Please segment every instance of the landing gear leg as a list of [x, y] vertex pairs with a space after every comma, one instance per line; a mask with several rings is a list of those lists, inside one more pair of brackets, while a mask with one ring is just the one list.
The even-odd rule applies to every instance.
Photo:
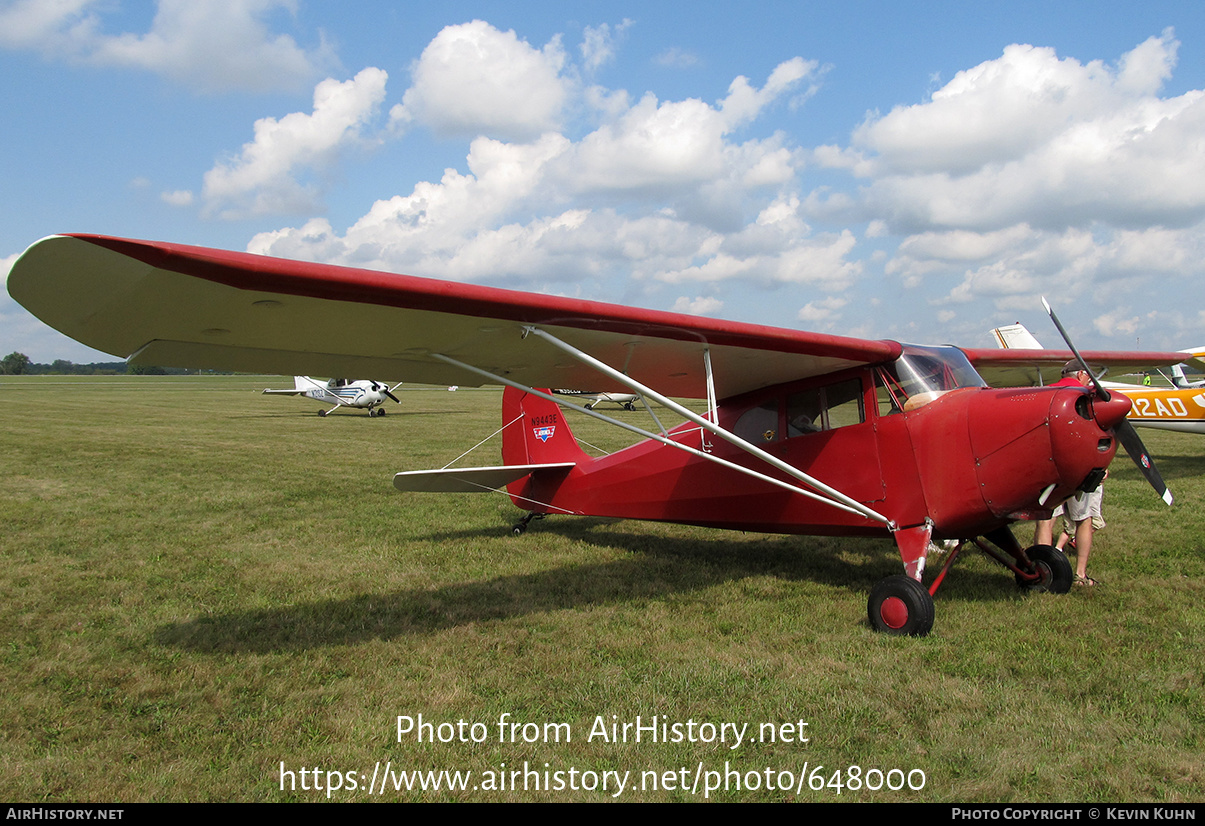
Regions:
[[868, 620], [875, 630], [894, 635], [925, 636], [930, 632], [934, 621], [935, 609], [930, 591], [921, 582], [933, 529], [932, 523], [927, 520], [923, 524], [892, 531], [907, 575], [890, 576], [878, 583], [872, 591], [868, 600]]
[[1034, 545], [1024, 550], [1009, 528], [1001, 528], [986, 534], [982, 537], [1008, 554], [1011, 559], [1007, 558], [979, 540], [974, 540], [975, 544], [988, 556], [1013, 572], [1018, 586], [1029, 590], [1053, 593], [1067, 593], [1071, 588], [1073, 577], [1070, 563], [1062, 552], [1049, 545]]
[[[1016, 579], [1018, 586], [1029, 591], [1062, 594], [1070, 592], [1074, 578], [1071, 563], [1063, 552], [1052, 546], [1044, 545], [1036, 545], [1026, 549], [1026, 554], [1034, 565], [1029, 577], [1017, 572]], [[1031, 577], [1036, 574], [1036, 579]]]

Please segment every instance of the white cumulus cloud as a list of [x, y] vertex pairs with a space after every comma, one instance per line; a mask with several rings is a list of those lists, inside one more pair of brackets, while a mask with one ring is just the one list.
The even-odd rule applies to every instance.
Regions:
[[271, 32], [263, 20], [277, 9], [295, 12], [295, 0], [226, 0], [222, 2], [196, 2], [192, 0], [160, 0], [149, 32], [110, 34], [102, 32], [103, 16], [111, 9], [101, 0], [20, 0], [0, 6], [0, 46], [39, 50], [52, 59], [68, 59], [93, 65], [137, 68], [161, 74], [183, 84], [207, 92], [235, 89], [260, 91], [297, 88], [337, 61], [325, 42], [309, 49], [301, 47], [291, 35]]
[[445, 27], [425, 49], [412, 69], [413, 83], [400, 105], [393, 107], [392, 118], [399, 123], [417, 122], [442, 135], [486, 135], [497, 138], [526, 140], [559, 128], [570, 82], [560, 75], [566, 58], [558, 36], [538, 50], [519, 38], [513, 30], [504, 32], [479, 19], [469, 23]]
[[320, 171], [337, 158], [339, 152], [362, 141], [364, 128], [377, 111], [384, 98], [387, 75], [382, 69], [366, 68], [349, 81], [324, 80], [315, 88], [312, 113], [295, 112], [278, 119], [268, 117], [255, 121], [253, 141], [244, 145], [238, 157], [216, 164], [204, 177], [202, 195], [207, 213], [233, 218], [266, 213], [311, 211], [317, 208], [319, 186], [299, 180], [299, 174]]

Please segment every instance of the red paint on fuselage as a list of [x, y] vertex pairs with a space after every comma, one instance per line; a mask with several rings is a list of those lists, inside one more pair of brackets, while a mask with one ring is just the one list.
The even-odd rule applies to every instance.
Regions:
[[[947, 392], [914, 410], [880, 409], [872, 369], [866, 367], [815, 380], [769, 388], [720, 403], [720, 422], [727, 429], [739, 432], [742, 416], [757, 409], [761, 448], [881, 513], [902, 528], [933, 520], [935, 538], [962, 538], [980, 535], [1015, 519], [1018, 513], [1043, 510], [1038, 497], [1053, 484], [1047, 508], [1071, 495], [1093, 470], [1106, 467], [1116, 452], [1116, 441], [1095, 419], [1091, 392], [1081, 388], [994, 389], [964, 388]], [[771, 533], [888, 536], [888, 528], [881, 523], [796, 494], [650, 439], [602, 458], [585, 458], [554, 403], [508, 388], [504, 408], [504, 460], [509, 464], [575, 460], [578, 464], [567, 473], [536, 473], [510, 487], [516, 506], [530, 510], [659, 521]], [[832, 386], [855, 379], [861, 382], [861, 422], [789, 437], [788, 398], [822, 384]], [[688, 423], [670, 431], [671, 439], [785, 481], [791, 478], [733, 445]], [[1097, 400], [1095, 413], [1111, 427], [1127, 399], [1104, 404]], [[537, 433], [556, 417], [556, 431]]]

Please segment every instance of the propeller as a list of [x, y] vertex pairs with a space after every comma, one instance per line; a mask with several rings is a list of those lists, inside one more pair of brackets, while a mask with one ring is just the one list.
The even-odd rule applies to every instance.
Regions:
[[[1114, 432], [1121, 444], [1147, 480], [1164, 501], [1171, 506], [1173, 497], [1141, 439], [1128, 419], [1122, 417], [1113, 427]], [[1110, 401], [1111, 395], [1092, 371], [1076, 347], [1047, 300], [1042, 296], [1043, 305], [1063, 339], [1085, 372], [1089, 375], [1098, 398], [1106, 403]]]

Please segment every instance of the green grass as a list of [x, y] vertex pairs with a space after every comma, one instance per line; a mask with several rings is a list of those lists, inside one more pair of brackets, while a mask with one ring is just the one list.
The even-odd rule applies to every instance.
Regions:
[[[395, 471], [440, 466], [499, 426], [499, 392], [405, 389], [383, 420], [348, 412], [320, 419], [315, 402], [263, 397], [257, 391], [288, 380], [240, 377], [29, 377], [0, 381], [0, 505], [3, 509], [0, 638], [0, 798], [28, 801], [326, 800], [325, 792], [280, 789], [280, 768], [363, 773], [365, 786], [375, 767], [474, 771], [468, 791], [389, 791], [380, 800], [609, 800], [609, 791], [472, 791], [486, 771], [522, 769], [632, 772], [624, 800], [695, 800], [703, 793], [638, 789], [643, 771], [712, 770], [813, 772], [828, 782], [835, 768], [923, 770], [923, 790], [717, 791], [711, 799], [841, 801], [1194, 801], [1205, 783], [1205, 702], [1199, 641], [1203, 630], [1205, 439], [1142, 430], [1178, 500], [1174, 510], [1161, 506], [1130, 465], [1118, 461], [1105, 488], [1106, 529], [1098, 534], [1089, 571], [1104, 585], [1062, 597], [1021, 595], [1006, 572], [979, 556], [961, 559], [938, 595], [935, 633], [922, 640], [873, 634], [865, 620], [865, 597], [878, 580], [899, 570], [898, 557], [886, 541], [770, 536], [598, 519], [549, 518], [515, 539], [508, 528], [519, 514], [504, 497], [400, 494], [390, 484]], [[599, 716], [745, 724], [808, 722], [809, 743], [611, 743], [586, 737]], [[421, 715], [431, 723], [480, 722], [490, 726], [488, 742], [422, 743], [396, 735], [396, 717]], [[496, 722], [506, 712], [517, 723], [568, 723], [573, 742], [498, 743]], [[574, 423], [575, 433], [607, 448], [627, 439], [592, 422]], [[497, 463], [493, 441], [461, 463]], [[332, 800], [369, 800], [362, 790], [333, 792]]]

